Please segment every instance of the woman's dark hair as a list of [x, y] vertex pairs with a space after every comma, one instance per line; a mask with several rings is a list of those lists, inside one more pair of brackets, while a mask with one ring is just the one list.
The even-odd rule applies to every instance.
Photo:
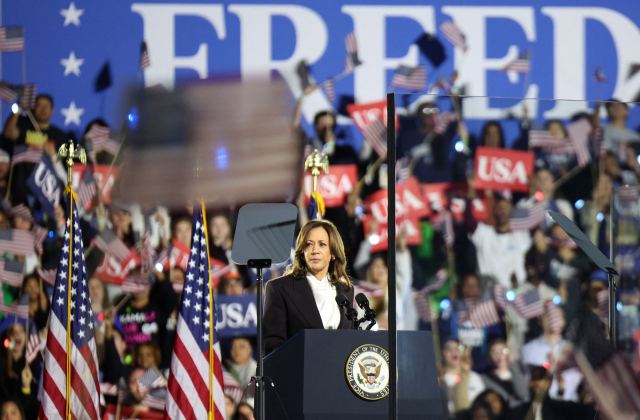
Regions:
[[318, 122], [322, 117], [327, 116], [331, 116], [334, 122], [333, 126], [334, 125], [335, 127], [336, 118], [335, 114], [330, 111], [326, 110], [325, 111], [321, 111], [316, 114], [314, 118], [314, 127], [317, 126]]
[[233, 418], [233, 420], [244, 420], [245, 418], [240, 412], [240, 408], [244, 406], [245, 406], [249, 407], [252, 411], [253, 413], [253, 407], [252, 407], [248, 404], [244, 402], [242, 402], [237, 405], [235, 414]]
[[[504, 398], [500, 394], [495, 391], [491, 389], [487, 389], [479, 394], [473, 402], [470, 412], [472, 418], [474, 410], [478, 407], [482, 407], [486, 409], [490, 417], [488, 418], [498, 420], [506, 418], [506, 413], [508, 406]], [[494, 413], [490, 403], [486, 400], [489, 394], [495, 394], [501, 402], [502, 407], [502, 411], [500, 415]]]
[[545, 130], [549, 130], [549, 128], [551, 125], [552, 124], [558, 124], [561, 126], [564, 133], [565, 137], [567, 137], [567, 132], [565, 127], [562, 121], [558, 119], [551, 119], [546, 122], [544, 126]]
[[5, 404], [11, 403], [15, 404], [18, 409], [20, 412], [21, 416], [21, 420], [26, 420], [24, 409], [18, 400], [11, 398], [3, 400], [0, 404], [0, 413]]
[[23, 279], [23, 281], [21, 289], [21, 297], [25, 292], [26, 286], [30, 279], [34, 279], [38, 284], [40, 281], [40, 279], [38, 275], [34, 273], [26, 275]]
[[103, 311], [107, 309], [109, 306], [109, 298], [106, 283], [99, 278], [94, 276], [93, 276], [89, 278], [89, 282], [93, 279], [95, 279], [99, 281], [102, 289], [103, 291], [103, 296], [102, 305]]
[[83, 137], [84, 137], [93, 125], [96, 124], [101, 127], [109, 127], [105, 120], [101, 118], [96, 118], [87, 124], [83, 133]]
[[490, 127], [493, 126], [497, 127], [499, 134], [500, 139], [499, 144], [499, 148], [505, 148], [504, 133], [500, 123], [497, 120], [487, 121], [483, 127], [480, 140], [480, 145], [485, 147], [485, 139], [487, 134]]

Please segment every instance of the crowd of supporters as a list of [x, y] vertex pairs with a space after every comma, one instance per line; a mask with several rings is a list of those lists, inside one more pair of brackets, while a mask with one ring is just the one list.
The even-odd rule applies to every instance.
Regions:
[[[438, 183], [463, 184], [463, 194], [442, 196], [451, 204], [456, 198], [463, 206], [456, 217], [450, 205], [444, 206], [427, 201], [431, 214], [419, 219], [420, 243], [407, 243], [411, 234], [403, 223], [399, 224], [396, 254], [397, 329], [433, 331], [445, 418], [478, 419], [524, 419], [538, 393], [545, 399], [535, 418], [552, 419], [595, 418], [594, 402], [580, 372], [574, 367], [555, 374], [546, 392], [547, 369], [559, 360], [567, 326], [585, 310], [599, 318], [603, 340], [607, 335], [607, 278], [547, 215], [532, 226], [513, 229], [515, 209], [529, 210], [541, 202], [546, 210], [560, 212], [578, 224], [605, 255], [609, 255], [611, 186], [637, 185], [640, 178], [640, 134], [626, 126], [629, 106], [617, 101], [606, 102], [607, 120], [599, 119], [600, 105], [593, 112], [576, 115], [573, 121], [587, 120], [591, 128], [585, 148], [590, 158], [588, 164], [580, 166], [575, 148], [562, 151], [529, 145], [530, 130], [545, 130], [559, 142], [569, 142], [564, 122], [550, 119], [543, 127], [525, 117], [520, 122], [521, 136], [505, 140], [500, 120], [487, 122], [479, 135], [470, 134], [459, 116], [437, 131], [438, 115], [447, 111], [430, 102], [421, 103], [413, 113], [402, 116], [397, 134], [398, 177], [401, 184], [414, 176], [421, 185]], [[135, 203], [105, 202], [98, 189], [81, 212], [92, 311], [95, 324], [103, 405], [130, 407], [137, 414], [162, 412], [162, 398], [141, 379], [150, 372], [166, 378], [172, 352], [179, 304], [191, 243], [190, 208], [141, 210]], [[1, 304], [27, 304], [29, 321], [13, 316], [1, 316], [0, 393], [2, 419], [35, 419], [38, 413], [51, 294], [66, 219], [63, 196], [53, 215], [46, 211], [26, 184], [36, 163], [12, 161], [17, 145], [39, 148], [53, 162], [61, 183], [66, 184], [67, 172], [55, 152], [70, 136], [49, 123], [55, 109], [51, 96], [39, 95], [34, 110], [12, 114], [5, 123], [0, 146], [0, 193], [5, 198], [0, 214], [0, 228], [29, 231], [38, 238], [32, 251], [21, 255], [3, 254], [4, 261], [22, 262], [23, 284], [9, 284], [3, 275]], [[365, 198], [386, 186], [386, 168], [367, 141], [356, 151], [350, 138], [353, 127], [337, 126], [335, 115], [327, 110], [315, 116], [313, 137], [301, 134], [299, 106], [291, 123], [309, 148], [323, 150], [332, 165], [357, 164], [359, 182], [348, 193], [343, 206], [327, 208], [324, 217], [336, 224], [345, 244], [349, 272], [358, 290], [370, 298], [380, 329], [388, 327], [387, 251], [371, 252], [379, 240], [377, 221], [364, 222], [369, 211]], [[536, 153], [529, 193], [474, 189], [474, 156], [477, 146], [504, 149], [508, 147]], [[214, 280], [217, 296], [255, 294], [255, 272], [231, 261], [235, 213], [228, 210], [208, 214], [209, 252], [218, 275]], [[253, 419], [253, 393], [248, 385], [255, 371], [255, 337], [245, 336], [222, 340], [227, 419]], [[639, 301], [634, 276], [630, 276], [621, 304], [637, 308]], [[309, 219], [303, 192], [297, 200], [300, 226]], [[111, 164], [115, 156], [105, 151], [95, 154], [92, 164]], [[638, 247], [637, 233], [630, 231], [625, 239], [630, 247]], [[88, 124], [83, 134], [90, 133], [93, 126], [106, 127], [105, 121], [96, 120]], [[473, 213], [473, 202], [480, 202], [485, 210], [481, 217]], [[267, 280], [283, 273], [281, 266], [266, 274]], [[115, 244], [125, 244], [124, 256]], [[487, 310], [485, 316], [477, 316], [480, 308]], [[77, 141], [86, 146], [85, 135]]]

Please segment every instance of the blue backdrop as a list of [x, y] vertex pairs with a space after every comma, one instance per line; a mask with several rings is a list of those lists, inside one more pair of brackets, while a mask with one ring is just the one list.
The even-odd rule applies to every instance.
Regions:
[[[343, 71], [345, 55], [344, 36], [355, 30], [363, 63], [354, 73], [336, 82], [336, 95], [354, 95], [358, 103], [383, 99], [397, 64], [426, 64], [430, 84], [442, 75], [448, 78], [456, 67], [460, 72], [459, 84], [465, 85], [467, 94], [522, 98], [525, 86], [530, 87], [526, 96], [578, 100], [560, 105], [553, 101], [532, 101], [529, 108], [536, 119], [563, 118], [594, 105], [583, 101], [614, 97], [631, 102], [640, 91], [640, 18], [640, 2], [620, 0], [601, 1], [585, 0], [578, 7], [574, 1], [518, 1], [466, 2], [435, 0], [430, 6], [419, 0], [396, 2], [331, 0], [282, 4], [276, 1], [211, 3], [203, 1], [177, 2], [154, 2], [66, 0], [2, 1], [2, 26], [23, 25], [25, 29], [27, 81], [38, 83], [38, 91], [54, 95], [56, 112], [52, 122], [66, 130], [81, 131], [90, 120], [101, 115], [117, 128], [129, 112], [120, 106], [123, 88], [137, 84], [172, 86], [178, 81], [223, 74], [270, 76], [274, 71], [285, 75], [294, 96], [300, 89], [293, 69], [302, 57], [309, 62], [315, 80], [320, 82]], [[466, 113], [471, 131], [477, 131], [484, 120], [517, 115], [521, 108], [517, 99], [494, 99], [466, 104]], [[447, 60], [436, 69], [411, 45], [424, 31], [437, 34], [446, 49]], [[507, 74], [497, 70], [527, 48], [533, 52], [531, 78]], [[469, 50], [463, 55], [444, 38], [437, 27], [451, 19], [466, 33]], [[2, 79], [15, 83], [22, 82], [22, 54], [5, 52], [2, 56]], [[105, 93], [95, 93], [92, 86], [100, 69], [108, 60], [114, 83]], [[323, 92], [317, 92], [305, 102], [305, 118], [330, 105]], [[148, 42], [151, 65], [142, 76], [137, 70], [141, 40]], [[609, 80], [599, 88], [591, 77], [599, 65]], [[630, 127], [640, 126], [640, 113], [632, 109]], [[505, 123], [510, 139], [515, 136], [515, 122]], [[8, 114], [6, 103], [3, 107], [3, 118]]]

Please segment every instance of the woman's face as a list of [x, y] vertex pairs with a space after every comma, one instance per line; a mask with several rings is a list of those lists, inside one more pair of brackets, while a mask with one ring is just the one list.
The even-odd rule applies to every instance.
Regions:
[[223, 292], [223, 294], [228, 295], [242, 295], [244, 290], [242, 282], [238, 279], [228, 279], [225, 284]]
[[246, 405], [243, 405], [238, 409], [239, 419], [244, 420], [255, 420], [253, 415], [253, 411], [250, 406]]
[[211, 223], [210, 229], [212, 237], [215, 242], [219, 243], [231, 236], [231, 229], [228, 220], [223, 216], [216, 216], [211, 219], [210, 225]]
[[474, 275], [469, 275], [464, 278], [462, 290], [462, 294], [464, 299], [476, 299], [480, 297], [480, 289], [478, 277]]
[[485, 407], [479, 407], [475, 407], [477, 408], [473, 411], [472, 420], [490, 420], [490, 416]]
[[139, 346], [138, 352], [137, 350], [136, 360], [138, 367], [145, 369], [145, 370], [151, 368], [155, 364], [155, 360], [153, 348], [147, 345]]
[[31, 222], [19, 216], [14, 216], [13, 220], [15, 228], [19, 230], [30, 230], [31, 228]]
[[33, 301], [33, 300], [37, 300], [39, 295], [39, 282], [37, 279], [30, 277], [27, 281], [25, 285], [25, 292], [29, 295], [29, 299]]
[[370, 269], [372, 274], [371, 279], [374, 284], [383, 286], [387, 284], [388, 280], [388, 270], [385, 262], [383, 258], [379, 257], [372, 262]]
[[485, 136], [485, 147], [501, 148], [501, 137], [499, 128], [494, 124], [490, 124], [487, 128]]
[[175, 267], [171, 269], [170, 276], [170, 281], [173, 283], [184, 284], [185, 280], [185, 276], [184, 271], [177, 267]]
[[458, 368], [460, 365], [461, 352], [459, 343], [452, 340], [445, 343], [442, 353], [445, 367], [454, 368]]
[[19, 407], [12, 401], [8, 401], [2, 405], [1, 414], [0, 420], [22, 420], [22, 416]]
[[492, 363], [496, 368], [501, 369], [508, 369], [510, 362], [510, 351], [506, 345], [502, 343], [496, 343], [491, 347], [489, 351], [490, 359]]
[[535, 174], [534, 183], [534, 188], [538, 191], [542, 191], [544, 198], [548, 200], [552, 198], [554, 189], [554, 176], [550, 171], [546, 170], [540, 170]]
[[14, 342], [14, 348], [12, 352], [15, 358], [20, 357], [24, 353], [26, 342], [26, 335], [24, 327], [22, 324], [14, 324], [10, 335], [9, 336], [10, 340]]
[[485, 398], [485, 402], [486, 402], [490, 405], [493, 412], [496, 416], [500, 416], [502, 414], [503, 408], [502, 400], [500, 398], [495, 392], [490, 392], [492, 393], [487, 394]]
[[177, 223], [174, 228], [174, 237], [181, 243], [188, 247], [192, 246], [191, 245], [191, 233], [192, 227], [189, 221], [184, 220]]
[[98, 304], [102, 305], [104, 297], [104, 291], [102, 283], [100, 279], [93, 277], [88, 282], [89, 295], [92, 305]]
[[309, 230], [304, 247], [304, 256], [307, 267], [310, 273], [315, 276], [319, 274], [324, 274], [328, 272], [329, 265], [332, 257], [330, 247], [328, 234], [325, 229], [320, 227]]
[[549, 124], [547, 128], [550, 133], [557, 139], [559, 140], [563, 140], [565, 138], [565, 134], [563, 126], [560, 122], [555, 121], [550, 123]]

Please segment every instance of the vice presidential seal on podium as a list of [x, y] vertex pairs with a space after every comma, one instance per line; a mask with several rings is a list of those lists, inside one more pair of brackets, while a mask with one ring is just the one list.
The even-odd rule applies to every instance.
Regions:
[[350, 355], [347, 361], [346, 368], [346, 377], [352, 391], [358, 396], [366, 400], [378, 400], [386, 397], [389, 393], [389, 356], [388, 352], [378, 345], [370, 344], [366, 344], [355, 349]]

